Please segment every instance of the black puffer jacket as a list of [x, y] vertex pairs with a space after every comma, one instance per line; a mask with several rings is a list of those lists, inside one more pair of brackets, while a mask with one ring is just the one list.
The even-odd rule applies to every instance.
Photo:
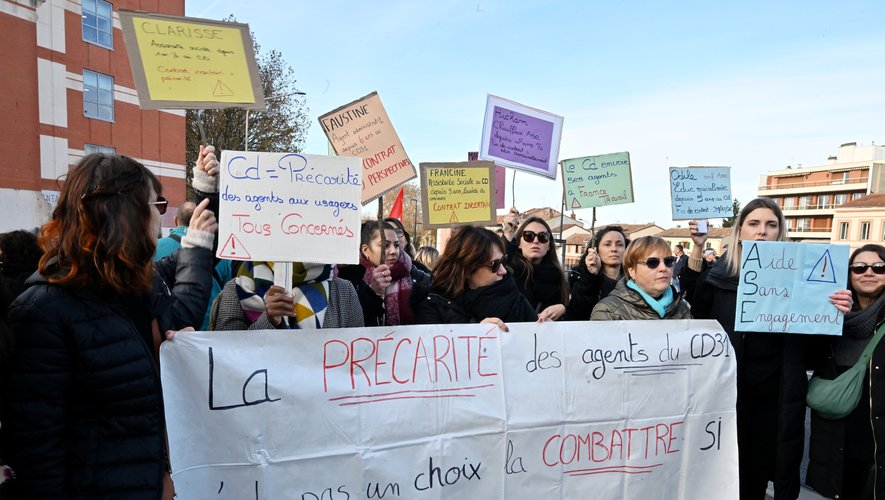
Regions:
[[692, 316], [697, 319], [716, 319], [729, 335], [737, 363], [737, 420], [741, 498], [763, 498], [768, 481], [774, 481], [776, 498], [794, 499], [798, 497], [800, 482], [799, 471], [803, 453], [804, 441], [805, 396], [807, 391], [806, 358], [806, 340], [803, 335], [766, 332], [756, 333], [734, 332], [738, 277], [726, 275], [727, 255], [724, 256], [702, 275], [687, 266], [681, 276], [696, 288], [691, 303]]
[[512, 276], [508, 274], [501, 280], [487, 286], [471, 290], [467, 290], [458, 297], [450, 298], [422, 286], [414, 290], [410, 300], [417, 324], [454, 324], [477, 323], [488, 317], [496, 317], [505, 322], [529, 322], [536, 321], [538, 316], [527, 300], [520, 292]]
[[[208, 249], [182, 249], [163, 264], [155, 266], [154, 289], [147, 297], [122, 297], [105, 290], [51, 285], [38, 275], [31, 278], [28, 289], [11, 305], [9, 317], [14, 336], [14, 348], [5, 368], [3, 433], [10, 464], [17, 473], [15, 498], [97, 498], [158, 499], [162, 491], [162, 477], [166, 467], [164, 413], [159, 373], [149, 336], [151, 319], [157, 319], [160, 330], [200, 325], [209, 295], [212, 257]], [[162, 275], [174, 269], [171, 281], [164, 281]]]

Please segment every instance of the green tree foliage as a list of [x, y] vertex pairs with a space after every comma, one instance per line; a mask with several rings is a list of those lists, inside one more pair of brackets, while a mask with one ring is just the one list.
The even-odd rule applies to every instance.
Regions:
[[733, 201], [732, 206], [733, 215], [730, 217], [722, 219], [722, 228], [728, 228], [733, 227], [741, 209], [741, 205], [738, 199], [735, 198]]
[[[305, 142], [309, 121], [305, 96], [298, 91], [293, 69], [284, 59], [282, 53], [274, 49], [264, 54], [252, 33], [252, 40], [266, 104], [266, 111], [249, 110], [248, 121], [249, 132], [248, 151], [281, 152], [300, 152]], [[246, 110], [239, 108], [226, 108], [215, 110], [202, 110], [201, 118], [208, 141], [215, 146], [218, 154], [225, 149], [244, 150], [246, 126]], [[198, 155], [201, 138], [197, 122], [197, 110], [188, 110], [186, 114], [186, 154], [188, 186], [188, 198], [193, 199], [190, 183], [191, 172]], [[226, 21], [236, 21], [231, 16]]]

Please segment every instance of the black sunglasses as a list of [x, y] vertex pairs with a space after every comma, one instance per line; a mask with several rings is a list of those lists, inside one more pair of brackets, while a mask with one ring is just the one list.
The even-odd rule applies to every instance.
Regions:
[[548, 243], [550, 236], [548, 232], [542, 232], [536, 233], [532, 231], [524, 231], [522, 235], [522, 239], [528, 243], [532, 243], [537, 236], [538, 241], [543, 244]]
[[856, 263], [848, 266], [852, 273], [859, 275], [864, 274], [868, 268], [872, 268], [873, 272], [878, 275], [885, 274], [885, 262], [881, 262], [877, 263], [871, 264], [860, 263]]
[[675, 256], [669, 256], [662, 259], [654, 257], [646, 259], [645, 261], [638, 261], [638, 263], [646, 265], [649, 269], [657, 269], [662, 261], [667, 268], [672, 268], [674, 265], [677, 259]]
[[158, 212], [162, 215], [166, 212], [168, 205], [168, 200], [161, 196], [157, 196], [157, 201], [153, 202], [148, 202], [149, 205], [153, 205], [157, 208]]
[[497, 273], [499, 270], [502, 264], [505, 264], [504, 263], [506, 259], [506, 255], [505, 255], [501, 257], [502, 258], [492, 260], [488, 265], [493, 273]]

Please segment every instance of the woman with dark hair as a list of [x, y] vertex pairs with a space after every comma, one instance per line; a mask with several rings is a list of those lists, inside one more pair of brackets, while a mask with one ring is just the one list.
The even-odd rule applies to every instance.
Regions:
[[[688, 282], [686, 288], [695, 290], [690, 302], [693, 318], [716, 319], [728, 334], [733, 347], [737, 364], [737, 435], [739, 454], [740, 499], [764, 499], [768, 482], [773, 480], [776, 498], [795, 499], [799, 493], [800, 464], [802, 459], [804, 438], [805, 402], [807, 383], [806, 337], [802, 335], [767, 332], [754, 333], [735, 332], [735, 314], [741, 257], [741, 240], [774, 241], [787, 241], [787, 230], [783, 214], [779, 206], [770, 198], [757, 198], [746, 204], [738, 215], [730, 235], [726, 239], [728, 250], [702, 275], [702, 254], [708, 234], [698, 234], [696, 221], [688, 222], [693, 242], [692, 252], [681, 279]], [[851, 293], [843, 289], [828, 298], [838, 310], [848, 313], [852, 305]]]
[[16, 472], [15, 493], [23, 498], [99, 498], [156, 499], [172, 490], [168, 473], [162, 393], [156, 355], [162, 332], [200, 324], [208, 297], [212, 238], [217, 227], [213, 213], [205, 210], [206, 201], [198, 206], [177, 256], [153, 264], [160, 219], [167, 205], [158, 179], [143, 165], [125, 156], [95, 154], [84, 157], [69, 173], [50, 221], [43, 226], [39, 240], [45, 252], [39, 263], [39, 275], [28, 281], [29, 288], [10, 306], [9, 319], [14, 338], [12, 353], [5, 365], [5, 381], [3, 385], [4, 425], [9, 463]]
[[609, 295], [624, 275], [622, 264], [626, 248], [630, 241], [626, 236], [621, 226], [611, 225], [598, 230], [595, 236], [588, 244], [577, 266], [569, 271], [568, 280], [571, 292], [565, 320], [588, 320], [593, 309], [599, 301]]
[[592, 311], [590, 320], [647, 320], [670, 319], [691, 319], [689, 307], [671, 284], [676, 261], [666, 240], [656, 236], [645, 236], [632, 241], [624, 256], [623, 266], [626, 271], [625, 277], [618, 282], [614, 290], [606, 297], [599, 301]]
[[[885, 459], [885, 448], [876, 444], [885, 442], [885, 378], [880, 367], [885, 366], [885, 344], [879, 341], [868, 364], [859, 403], [852, 413], [838, 420], [827, 420], [812, 410], [809, 461], [806, 483], [819, 493], [830, 498], [859, 499], [885, 498], [885, 478], [879, 479]], [[815, 373], [831, 380], [846, 371], [856, 363], [872, 337], [885, 318], [885, 246], [869, 243], [854, 251], [849, 260], [849, 287], [854, 297], [854, 306], [844, 319], [842, 337], [827, 337], [825, 366]]]
[[25, 280], [36, 271], [40, 258], [43, 253], [39, 245], [36, 234], [30, 231], [16, 230], [0, 234], [0, 272], [8, 281], [10, 290], [14, 297], [19, 295], [24, 289]]
[[411, 236], [400, 219], [393, 217], [389, 217], [384, 219], [385, 222], [391, 224], [394, 228], [396, 234], [400, 244], [400, 249], [406, 253], [412, 261], [414, 267], [423, 272], [429, 275], [430, 273], [430, 269], [416, 259], [416, 251], [411, 241]]
[[538, 316], [521, 293], [504, 265], [505, 259], [504, 242], [500, 237], [487, 229], [469, 226], [463, 226], [455, 230], [446, 244], [445, 249], [436, 264], [430, 289], [423, 288], [415, 292], [412, 302], [417, 324], [491, 323], [498, 325], [502, 330], [507, 331], [506, 322], [526, 322], [538, 320]]
[[[382, 326], [405, 325], [414, 323], [413, 315], [409, 300], [413, 287], [418, 284], [426, 285], [430, 284], [430, 276], [413, 266], [411, 257], [401, 249], [394, 225], [388, 222], [366, 221], [361, 226], [360, 264], [340, 267], [339, 276], [351, 282], [356, 290], [363, 313], [365, 326]], [[380, 229], [383, 225], [384, 231], [383, 240]]]
[[507, 263], [511, 268], [518, 286], [523, 294], [536, 311], [541, 320], [558, 320], [564, 316], [569, 298], [569, 288], [564, 271], [559, 261], [551, 229], [544, 219], [533, 216], [528, 218], [513, 232], [518, 217], [514, 210], [504, 220], [504, 233], [507, 238]]

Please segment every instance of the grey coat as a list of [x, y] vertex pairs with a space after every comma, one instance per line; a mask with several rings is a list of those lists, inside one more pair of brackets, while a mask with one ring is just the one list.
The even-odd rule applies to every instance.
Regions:
[[661, 318], [646, 302], [638, 292], [627, 287], [625, 279], [621, 279], [611, 293], [600, 301], [593, 310], [589, 320], [645, 320], [678, 319], [692, 319], [689, 306], [686, 302], [682, 300], [682, 295], [674, 293], [674, 301], [665, 311], [665, 317]]

